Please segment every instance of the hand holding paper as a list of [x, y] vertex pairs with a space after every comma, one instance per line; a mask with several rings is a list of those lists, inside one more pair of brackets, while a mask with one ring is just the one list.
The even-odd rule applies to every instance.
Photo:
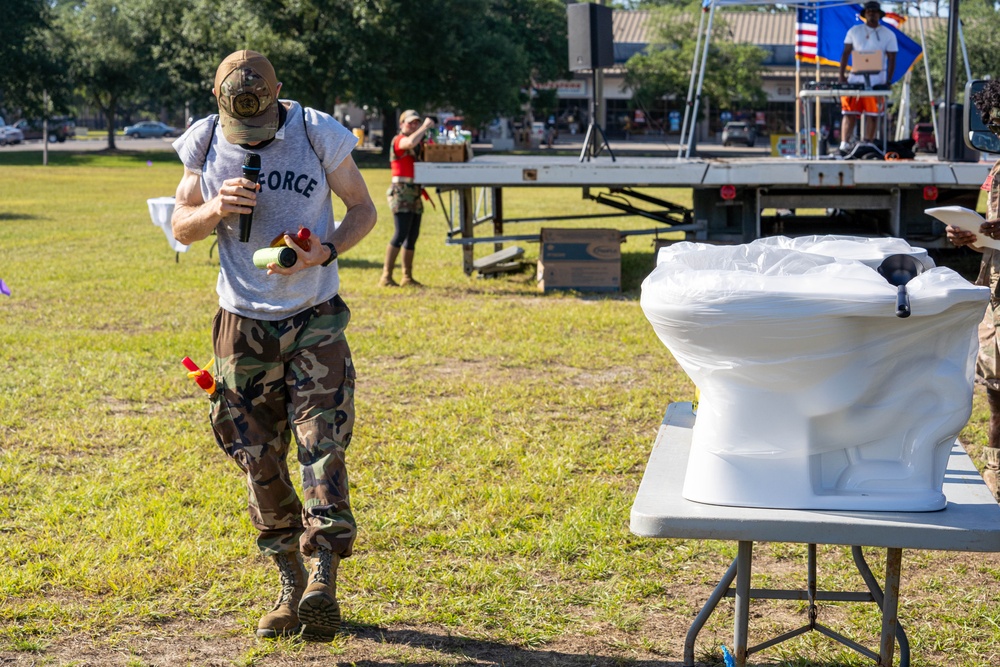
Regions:
[[927, 209], [926, 213], [946, 224], [974, 233], [976, 237], [975, 245], [979, 247], [986, 247], [1000, 250], [1000, 240], [982, 234], [981, 227], [987, 220], [974, 210], [959, 206], [946, 206]]

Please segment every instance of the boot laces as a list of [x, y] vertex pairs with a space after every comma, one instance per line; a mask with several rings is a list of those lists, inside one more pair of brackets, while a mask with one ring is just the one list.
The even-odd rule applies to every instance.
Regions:
[[331, 551], [324, 549], [318, 549], [317, 556], [316, 566], [314, 574], [314, 581], [325, 585], [329, 585], [331, 580], [331, 572], [333, 555]]
[[279, 570], [282, 589], [278, 601], [278, 605], [290, 602], [293, 598], [297, 583], [296, 571], [297, 559], [295, 554], [289, 553], [276, 554], [275, 560]]

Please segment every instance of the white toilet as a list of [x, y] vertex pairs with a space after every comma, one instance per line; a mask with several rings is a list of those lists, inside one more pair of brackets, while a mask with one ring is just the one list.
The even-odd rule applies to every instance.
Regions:
[[[816, 236], [793, 239], [774, 237], [739, 246], [680, 243], [660, 250], [656, 269], [643, 281], [641, 305], [655, 331], [699, 389], [700, 396], [683, 496], [689, 500], [720, 505], [801, 509], [904, 511], [932, 511], [947, 505], [941, 489], [950, 448], [971, 414], [977, 327], [989, 297], [988, 288], [974, 286], [949, 268], [935, 268], [925, 252], [898, 239]], [[912, 316], [896, 317], [897, 289], [875, 270], [886, 256], [908, 253], [926, 269], [906, 284]]]

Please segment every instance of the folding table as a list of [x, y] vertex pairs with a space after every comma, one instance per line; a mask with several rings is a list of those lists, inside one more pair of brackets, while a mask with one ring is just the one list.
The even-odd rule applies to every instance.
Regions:
[[[688, 630], [684, 648], [684, 667], [694, 667], [694, 647], [697, 636], [722, 597], [735, 597], [734, 654], [737, 667], [745, 667], [749, 655], [808, 631], [816, 630], [875, 660], [878, 667], [892, 667], [896, 639], [900, 647], [900, 667], [909, 666], [909, 646], [897, 616], [903, 548], [979, 552], [1000, 552], [1000, 509], [967, 454], [956, 441], [952, 448], [942, 489], [949, 501], [945, 509], [934, 512], [827, 511], [747, 508], [703, 504], [686, 500], [681, 496], [695, 419], [691, 403], [673, 403], [666, 411], [631, 511], [631, 532], [644, 537], [726, 540], [738, 540], [738, 554]], [[750, 589], [753, 542], [807, 543], [807, 591]], [[882, 611], [881, 643], [876, 653], [816, 622], [818, 600], [875, 602]], [[810, 604], [808, 625], [748, 648], [749, 604], [751, 599], [806, 599]], [[869, 592], [817, 591], [815, 549], [817, 544], [851, 545], [855, 563], [868, 588]], [[883, 590], [863, 559], [862, 546], [886, 548], [886, 570]]]

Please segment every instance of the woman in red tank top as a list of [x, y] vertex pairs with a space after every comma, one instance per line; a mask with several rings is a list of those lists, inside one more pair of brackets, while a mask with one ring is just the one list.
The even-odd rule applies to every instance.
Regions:
[[422, 188], [414, 183], [414, 164], [419, 158], [419, 149], [425, 133], [436, 124], [430, 117], [422, 121], [415, 110], [405, 110], [399, 118], [400, 133], [393, 138], [390, 159], [392, 183], [387, 193], [388, 201], [394, 217], [395, 234], [387, 246], [383, 272], [378, 284], [385, 287], [398, 286], [392, 276], [397, 256], [401, 255], [403, 272], [402, 285], [421, 286], [413, 277], [412, 270], [415, 245], [419, 232], [423, 208], [421, 198]]

